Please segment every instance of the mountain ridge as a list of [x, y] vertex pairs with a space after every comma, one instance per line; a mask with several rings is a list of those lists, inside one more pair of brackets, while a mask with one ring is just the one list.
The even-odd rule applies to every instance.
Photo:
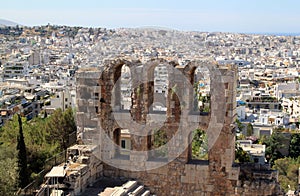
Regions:
[[9, 20], [3, 19], [0, 18], [0, 27], [12, 26], [16, 26], [20, 24], [17, 23]]

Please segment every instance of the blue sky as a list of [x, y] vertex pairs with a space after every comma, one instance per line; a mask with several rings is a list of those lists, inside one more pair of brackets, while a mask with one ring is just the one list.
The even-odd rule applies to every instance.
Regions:
[[100, 27], [112, 28], [127, 27], [133, 27], [156, 26], [182, 30], [209, 31], [238, 32], [265, 32], [300, 33], [300, 0], [198, 0], [172, 0], [108, 0], [104, 1], [98, 0], [8, 0], [0, 0], [0, 18], [14, 21], [24, 25], [44, 25], [48, 23], [52, 24]]

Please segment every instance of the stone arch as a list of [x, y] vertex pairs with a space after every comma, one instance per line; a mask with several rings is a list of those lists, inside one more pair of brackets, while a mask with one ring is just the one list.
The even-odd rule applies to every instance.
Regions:
[[[183, 121], [190, 123], [199, 123], [195, 126], [203, 128], [208, 131], [208, 137], [212, 144], [219, 137], [209, 132], [216, 133], [214, 132], [221, 130], [225, 120], [219, 117], [224, 115], [218, 115], [220, 108], [221, 110], [225, 109], [226, 100], [224, 100], [225, 96], [213, 96], [212, 112], [216, 118], [212, 119], [208, 116], [204, 117], [200, 115], [193, 117], [197, 120], [190, 122], [190, 115], [186, 116], [182, 119], [181, 114], [184, 100], [190, 99], [189, 93], [193, 90], [185, 87], [182, 83], [182, 74], [186, 77], [185, 81], [193, 82], [194, 78], [193, 77], [196, 68], [200, 66], [207, 66], [212, 73], [215, 80], [210, 84], [217, 88], [212, 89], [213, 95], [225, 95], [221, 88], [225, 86], [224, 85], [222, 78], [224, 74], [219, 71], [219, 67], [210, 64], [204, 61], [191, 61], [186, 67], [177, 66], [178, 64], [173, 61], [170, 62], [164, 59], [153, 59], [140, 66], [135, 62], [130, 62], [118, 59], [109, 63], [108, 64], [109, 69], [104, 69], [102, 81], [105, 85], [101, 85], [105, 92], [107, 97], [111, 96], [110, 92], [114, 84], [118, 77], [116, 70], [121, 68], [125, 64], [126, 64], [139, 74], [134, 74], [133, 80], [137, 82], [138, 86], [133, 88], [133, 107], [131, 111], [133, 122], [138, 129], [134, 129], [135, 131], [139, 129], [139, 125], [144, 125], [147, 121], [147, 117], [149, 114], [149, 106], [152, 100], [151, 95], [153, 88], [151, 88], [151, 79], [155, 66], [164, 63], [171, 67], [176, 67], [176, 69], [171, 69], [169, 81], [170, 87], [177, 86], [177, 92], [167, 98], [167, 109], [166, 120], [163, 125], [167, 133], [169, 139], [176, 135], [178, 128]], [[151, 138], [146, 135], [136, 135], [133, 131], [132, 136], [132, 148], [136, 151], [142, 151], [149, 150], [149, 139]], [[106, 109], [105, 117], [100, 119], [111, 119], [113, 124], [118, 124], [115, 118], [111, 118], [112, 110]], [[178, 149], [175, 149], [173, 144], [168, 146], [168, 150], [171, 154], [170, 159], [177, 156]], [[190, 157], [188, 150], [186, 150], [181, 156], [188, 161], [188, 157]], [[182, 141], [183, 142], [189, 144], [189, 136], [187, 133]], [[104, 127], [109, 126], [108, 122], [101, 121], [106, 124]], [[147, 126], [142, 130], [150, 130]], [[173, 88], [167, 89], [171, 92]], [[128, 127], [123, 125], [118, 125], [122, 127]], [[214, 104], [218, 102], [222, 104]], [[189, 130], [190, 134], [193, 130]]]
[[[198, 61], [193, 61], [191, 62], [190, 62], [184, 67], [183, 72], [190, 82], [191, 85], [193, 85], [193, 91], [191, 92], [185, 92], [189, 95], [188, 99], [189, 105], [189, 109], [191, 113], [198, 113], [201, 111], [196, 111], [196, 108], [194, 107], [195, 101], [195, 91], [194, 86], [197, 81], [196, 80], [196, 73], [197, 69], [207, 69], [209, 72], [211, 74], [214, 70], [211, 67], [207, 66], [206, 62]], [[209, 76], [210, 80], [212, 79], [210, 75]], [[211, 84], [210, 87], [208, 88], [211, 88]]]
[[[185, 130], [178, 134], [172, 139], [174, 150], [168, 146], [168, 150], [171, 149], [170, 157], [174, 158], [169, 160], [168, 164], [157, 162], [153, 162], [147, 159], [147, 154], [143, 152], [146, 151], [147, 142], [143, 139], [150, 136], [143, 137], [137, 136], [135, 140], [138, 145], [132, 152], [129, 160], [112, 160], [111, 153], [113, 140], [112, 140], [115, 129], [126, 126], [116, 124], [116, 119], [112, 118], [110, 105], [104, 105], [107, 103], [104, 96], [108, 96], [113, 85], [107, 66], [99, 80], [102, 91], [101, 112], [97, 117], [97, 128], [102, 132], [99, 137], [100, 148], [99, 155], [105, 164], [102, 172], [114, 177], [127, 177], [131, 179], [137, 179], [146, 186], [153, 188], [153, 192], [168, 195], [171, 193], [189, 194], [192, 192], [213, 195], [243, 194], [250, 191], [253, 195], [260, 193], [269, 195], [276, 194], [275, 188], [270, 188], [265, 182], [267, 178], [274, 186], [276, 173], [272, 171], [268, 170], [268, 176], [257, 180], [265, 184], [254, 189], [245, 189], [244, 185], [253, 182], [238, 178], [242, 175], [247, 174], [257, 173], [257, 167], [249, 168], [236, 167], [232, 164], [234, 159], [234, 139], [235, 139], [233, 123], [235, 119], [235, 93], [237, 73], [237, 67], [234, 65], [215, 65], [212, 63], [201, 62], [212, 67], [212, 93], [211, 118], [199, 115], [194, 119], [201, 120], [197, 127], [206, 129], [208, 133], [219, 131], [215, 144], [211, 147], [208, 165], [199, 165], [190, 163], [186, 164], [187, 148], [188, 139], [191, 135], [187, 135]], [[165, 125], [167, 131], [174, 130], [173, 126], [177, 120], [170, 114]], [[84, 116], [88, 120], [88, 124], [91, 124], [91, 115], [84, 108], [80, 107], [77, 115]], [[187, 74], [197, 65], [197, 61], [191, 63], [191, 67], [177, 67], [182, 73]], [[140, 123], [146, 116], [142, 107], [132, 113], [137, 116], [142, 116], [136, 122]], [[190, 119], [196, 117], [189, 114], [183, 115], [183, 123], [195, 123]], [[93, 139], [96, 135], [93, 130], [85, 130], [91, 132]], [[141, 71], [139, 76], [143, 77], [146, 72]], [[82, 101], [81, 106], [87, 105], [87, 101]], [[181, 150], [181, 143], [184, 143], [184, 150]], [[185, 88], [183, 94], [188, 93]], [[114, 138], [118, 138], [117, 131]], [[129, 119], [120, 119], [125, 122]], [[87, 126], [82, 123], [78, 126]], [[140, 105], [145, 106], [143, 101]], [[178, 157], [176, 152], [181, 153]], [[143, 89], [145, 93], [148, 89]], [[188, 125], [183, 127], [188, 129]], [[182, 186], [177, 186], [179, 182]], [[139, 70], [143, 70], [142, 66]], [[213, 136], [210, 140], [214, 140]], [[142, 152], [138, 151], [140, 148]], [[170, 174], [172, 178], [170, 181]]]
[[132, 102], [131, 98], [132, 100], [131, 94], [132, 96], [132, 80], [131, 71], [128, 65], [124, 64], [121, 69], [121, 75], [119, 79], [120, 91], [121, 92], [120, 101], [121, 106], [120, 110], [125, 110], [129, 111], [131, 107]]
[[[196, 126], [205, 130], [208, 138], [208, 147], [209, 151], [208, 156], [210, 157], [207, 159], [215, 158], [217, 153], [215, 151], [211, 150], [218, 139], [220, 134], [222, 134], [223, 128], [226, 124], [225, 117], [226, 111], [226, 102], [229, 102], [226, 98], [225, 87], [226, 86], [223, 80], [224, 79], [224, 75], [218, 65], [213, 65], [213, 66], [205, 61], [191, 61], [184, 67], [183, 71], [185, 75], [192, 84], [194, 81], [194, 74], [197, 67], [204, 67], [208, 68], [210, 75], [211, 80], [210, 83], [210, 111], [207, 116], [207, 114], [190, 112], [190, 116], [194, 116], [193, 118], [199, 120], [195, 122], [199, 124]], [[190, 161], [192, 156], [191, 153], [192, 144], [191, 135], [188, 138], [189, 147], [187, 151], [187, 160]], [[194, 93], [188, 92], [185, 93], [189, 95], [188, 97], [189, 103], [189, 110], [192, 111], [193, 96], [189, 96]], [[215, 118], [211, 118], [212, 115]], [[228, 147], [224, 146], [224, 149]], [[190, 130], [191, 132], [195, 130]]]
[[[125, 66], [129, 67], [129, 70], [132, 66], [132, 63], [126, 60], [118, 59], [116, 61], [112, 61], [111, 64], [112, 66], [110, 67], [109, 74], [111, 79], [112, 79], [113, 86], [112, 90], [113, 89], [111, 97], [111, 101], [112, 109], [115, 111], [119, 111], [122, 109], [121, 102], [122, 97], [121, 94], [121, 84], [122, 70], [123, 66]], [[130, 75], [132, 75], [131, 70], [130, 71]]]
[[[152, 104], [153, 104], [154, 82], [152, 82], [154, 79], [154, 71], [156, 67], [162, 64], [166, 66], [166, 70], [168, 74], [168, 86], [166, 94], [166, 112], [161, 112], [161, 116], [162, 114], [166, 118], [161, 129], [164, 129], [168, 142], [172, 138], [177, 131], [180, 123], [180, 117], [181, 111], [179, 97], [181, 94], [182, 89], [180, 89], [180, 83], [175, 79], [177, 73], [182, 73], [175, 68], [179, 64], [174, 61], [169, 61], [165, 59], [154, 59], [149, 61], [144, 68], [143, 73], [145, 73], [145, 77], [149, 81], [145, 83], [148, 95], [144, 98], [149, 102], [145, 106], [145, 110], [148, 111], [147, 116], [151, 112], [148, 110]], [[166, 158], [170, 158], [169, 153], [173, 151], [172, 149], [172, 145], [168, 144], [163, 147], [168, 152], [168, 156]], [[172, 92], [176, 86], [177, 84], [177, 93]], [[155, 149], [158, 151], [161, 149]]]
[[130, 152], [131, 148], [132, 150], [131, 139], [131, 134], [129, 129], [125, 128], [118, 127], [114, 129], [113, 129], [111, 138], [113, 142], [112, 144], [113, 146], [112, 156], [111, 157], [115, 159], [118, 159], [129, 160]]
[[[168, 81], [169, 79], [170, 71], [169, 66], [175, 67], [177, 63], [168, 61], [165, 59], [159, 58], [157, 59], [152, 59], [145, 64], [143, 68], [143, 77], [145, 81], [143, 81], [145, 87], [145, 91], [148, 93], [144, 95], [144, 100], [148, 100], [147, 101], [144, 108], [146, 112], [147, 113], [151, 112], [151, 107], [154, 102], [154, 78], [155, 80], [154, 74], [155, 70], [158, 66], [162, 65], [166, 66], [167, 76], [168, 74]], [[169, 101], [167, 97], [165, 100], [167, 102]], [[169, 84], [165, 84], [168, 86], [169, 86]]]

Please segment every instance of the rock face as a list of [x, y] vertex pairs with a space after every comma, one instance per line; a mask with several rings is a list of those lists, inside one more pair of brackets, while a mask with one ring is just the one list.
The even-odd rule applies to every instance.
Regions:
[[[96, 156], [103, 162], [103, 175], [111, 177], [123, 177], [137, 180], [143, 184], [153, 193], [159, 195], [280, 195], [280, 189], [277, 182], [276, 171], [272, 171], [267, 168], [256, 169], [254, 164], [247, 169], [234, 165], [235, 139], [235, 129], [234, 124], [236, 116], [236, 105], [235, 101], [236, 93], [237, 68], [234, 64], [222, 65], [207, 61], [190, 61], [186, 66], [180, 66], [176, 61], [163, 59], [155, 59], [144, 62], [139, 62], [121, 59], [106, 60], [104, 64], [98, 68], [81, 69], [77, 75], [77, 113], [78, 141], [85, 144], [98, 145], [100, 150]], [[194, 75], [197, 67], [203, 67], [209, 70], [210, 76], [210, 111], [208, 115], [193, 110]], [[167, 112], [154, 112], [150, 109], [153, 102], [154, 92], [153, 69], [160, 64], [168, 66], [169, 88], [166, 98]], [[208, 161], [193, 160], [191, 143], [193, 130], [201, 128], [206, 131], [208, 138]], [[132, 90], [131, 99], [132, 105], [129, 111], [122, 110], [121, 101], [120, 83], [121, 69], [123, 65], [129, 66], [131, 72]], [[156, 149], [153, 148], [153, 130], [165, 130], [167, 141], [164, 148], [168, 153], [165, 157], [153, 156]], [[120, 141], [122, 129], [128, 129], [130, 134], [131, 148], [124, 154]]]

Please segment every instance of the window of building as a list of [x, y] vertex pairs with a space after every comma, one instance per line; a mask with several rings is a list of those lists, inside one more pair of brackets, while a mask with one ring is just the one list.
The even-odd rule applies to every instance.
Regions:
[[94, 93], [94, 98], [95, 100], [99, 100], [99, 93], [97, 92], [98, 93]]
[[121, 148], [125, 149], [126, 147], [126, 142], [123, 138], [121, 141]]
[[128, 160], [129, 158], [130, 151], [132, 147], [131, 146], [131, 140], [130, 133], [128, 129], [126, 129], [116, 128], [113, 133], [114, 149], [114, 153], [113, 157], [117, 159], [124, 159]]

